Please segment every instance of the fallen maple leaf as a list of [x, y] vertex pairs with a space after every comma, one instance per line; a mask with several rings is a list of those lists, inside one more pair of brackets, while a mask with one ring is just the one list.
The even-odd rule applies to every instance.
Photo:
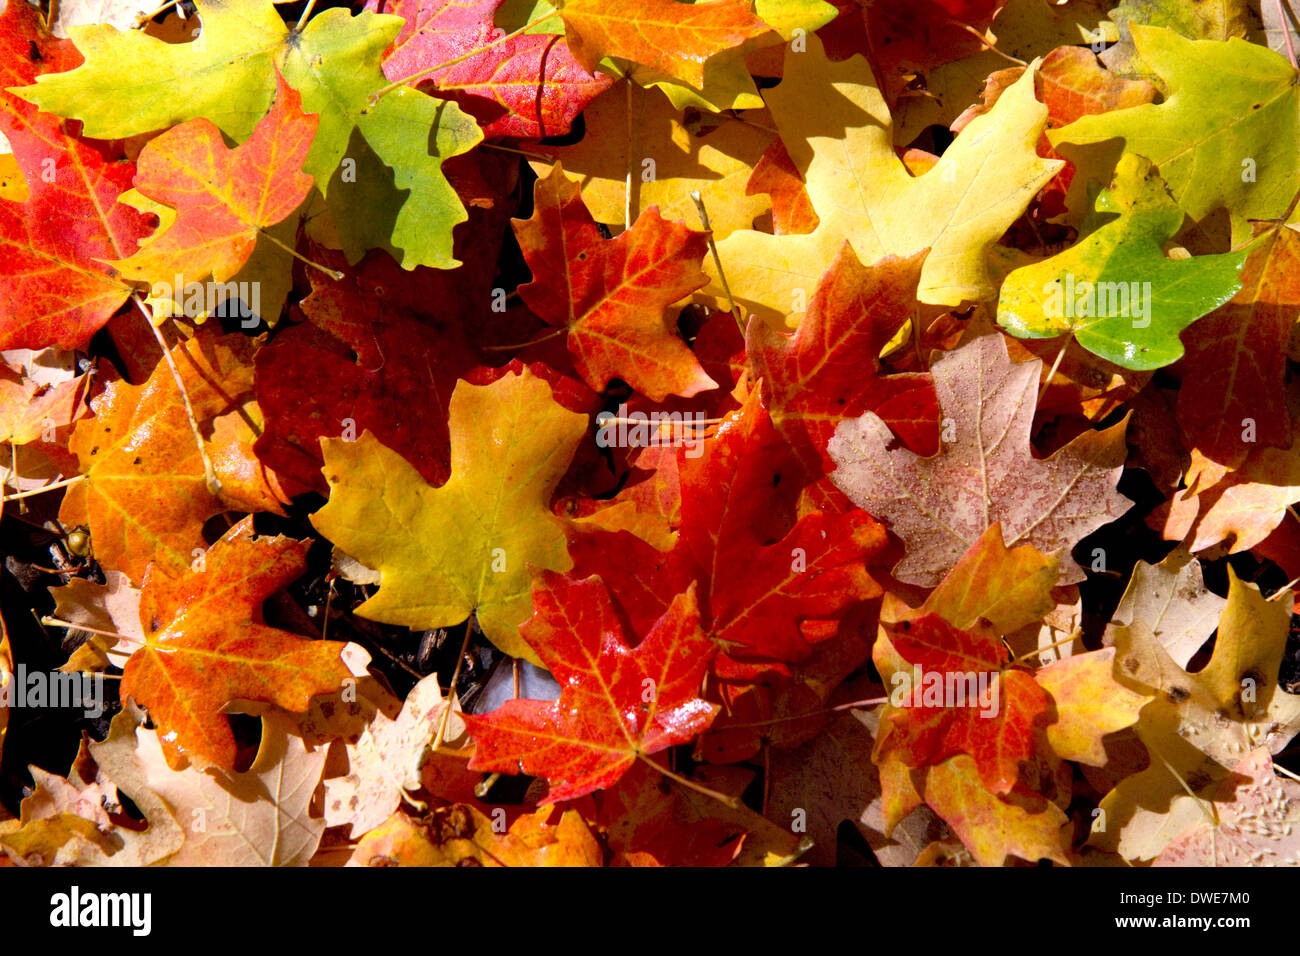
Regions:
[[[838, 618], [856, 602], [878, 596], [880, 590], [863, 563], [884, 548], [883, 528], [868, 515], [855, 509], [842, 514], [811, 512], [790, 525], [784, 507], [798, 489], [785, 477], [797, 467], [762, 406], [757, 393], [752, 393], [744, 408], [722, 425], [698, 458], [687, 458], [685, 449], [678, 450], [682, 492], [682, 522], [675, 547], [667, 555], [627, 533], [590, 532], [577, 535], [570, 547], [577, 575], [601, 574], [637, 630], [644, 631], [667, 609], [672, 597], [697, 580], [705, 630], [727, 656], [776, 667], [808, 657], [816, 641], [835, 633], [804, 626], [807, 621]], [[769, 499], [773, 489], [784, 485], [786, 498]], [[746, 574], [732, 573], [743, 565]]]
[[490, 817], [474, 806], [460, 804], [434, 810], [426, 818], [418, 821], [400, 812], [361, 838], [347, 865], [444, 867], [463, 866], [523, 866], [536, 867], [602, 866], [604, 856], [599, 841], [576, 809], [564, 809], [555, 822], [556, 808], [550, 807], [517, 816], [505, 830], [506, 810], [498, 806]]
[[840, 424], [827, 449], [838, 468], [830, 477], [858, 506], [888, 522], [905, 543], [908, 553], [893, 571], [902, 581], [933, 587], [989, 525], [1000, 521], [1008, 544], [1029, 543], [1045, 553], [1060, 552], [1060, 585], [1083, 580], [1084, 575], [1067, 550], [1090, 532], [1123, 514], [1130, 502], [1115, 490], [1124, 457], [1123, 422], [1102, 432], [1086, 432], [1046, 460], [1032, 458], [1029, 441], [1041, 361], [1012, 364], [1001, 336], [988, 334], [935, 361], [932, 371], [944, 427], [952, 423], [952, 440], [942, 442], [938, 456], [923, 459], [904, 448], [894, 448], [890, 429], [873, 412]]
[[[417, 790], [421, 785], [421, 771], [451, 701], [443, 699], [437, 674], [432, 674], [419, 682], [407, 696], [397, 717], [391, 720], [378, 711], [356, 742], [347, 745], [348, 773], [325, 779], [325, 824], [329, 826], [349, 826], [351, 837], [356, 838], [378, 827], [396, 811], [401, 803], [403, 790]], [[443, 734], [443, 745], [449, 750], [468, 751], [464, 724], [457, 706], [447, 718]], [[463, 762], [468, 753], [460, 753]]]
[[225, 146], [219, 127], [202, 117], [182, 124], [151, 140], [141, 153], [134, 186], [146, 197], [175, 208], [176, 218], [163, 230], [143, 242], [133, 257], [108, 263], [132, 281], [169, 284], [177, 291], [210, 275], [215, 282], [226, 282], [247, 263], [261, 231], [287, 218], [303, 202], [312, 186], [312, 177], [301, 172], [318, 125], [318, 117], [302, 113], [300, 95], [277, 74], [276, 97], [267, 115], [257, 124], [248, 140], [232, 150]]
[[1170, 843], [1152, 865], [1157, 867], [1194, 866], [1198, 867], [1300, 865], [1300, 785], [1291, 780], [1282, 780], [1274, 771], [1274, 765], [1267, 748], [1260, 748], [1252, 752], [1234, 767], [1234, 778], [1223, 783], [1215, 796], [1215, 818], [1212, 823], [1202, 819]]
[[139, 583], [150, 561], [175, 574], [188, 568], [205, 546], [201, 528], [207, 519], [229, 508], [278, 511], [280, 506], [273, 480], [251, 454], [257, 414], [251, 395], [253, 383], [249, 340], [241, 335], [220, 336], [207, 328], [170, 349], [198, 424], [211, 431], [204, 442], [222, 489], [214, 496], [206, 481], [203, 464], [174, 376], [166, 363], [159, 361], [143, 386], [114, 380], [92, 404], [95, 417], [79, 421], [69, 443], [86, 478], [68, 491], [59, 513], [67, 527], [89, 526], [94, 550], [102, 561]]
[[581, 376], [593, 389], [602, 390], [617, 375], [656, 402], [671, 394], [689, 397], [717, 386], [673, 329], [667, 307], [708, 281], [699, 268], [706, 251], [706, 235], [662, 219], [653, 206], [616, 240], [605, 241], [583, 203], [577, 186], [557, 163], [547, 177], [536, 183], [533, 217], [512, 223], [534, 280], [518, 289], [521, 297], [542, 319], [568, 331], [568, 343]]
[[[612, 77], [587, 71], [575, 61], [563, 37], [526, 33], [506, 39], [504, 32], [495, 26], [492, 16], [505, 0], [368, 0], [367, 9], [403, 17], [406, 21], [383, 61], [384, 74], [394, 83], [418, 75], [428, 78], [433, 94], [452, 98], [481, 121], [485, 138], [497, 136], [540, 138], [567, 134], [574, 119], [593, 98], [613, 83]], [[482, 51], [461, 59], [467, 52], [482, 47]]]
[[420, 629], [460, 624], [473, 612], [484, 634], [505, 652], [540, 664], [539, 652], [518, 635], [517, 627], [529, 616], [531, 579], [529, 568], [565, 570], [572, 566], [566, 547], [563, 521], [549, 512], [549, 500], [586, 428], [586, 417], [567, 410], [554, 401], [550, 386], [525, 369], [485, 386], [458, 385], [450, 402], [451, 478], [439, 488], [430, 488], [410, 464], [365, 432], [355, 441], [323, 438], [324, 474], [331, 487], [330, 501], [311, 517], [315, 528], [346, 552], [381, 573], [380, 590], [356, 610], [363, 616]]
[[1193, 446], [1214, 460], [1230, 467], [1241, 467], [1255, 444], [1286, 449], [1291, 443], [1291, 420], [1284, 396], [1286, 345], [1300, 307], [1300, 287], [1294, 279], [1300, 266], [1300, 235], [1290, 228], [1273, 229], [1249, 254], [1240, 277], [1241, 289], [1232, 300], [1182, 333], [1188, 351], [1184, 363], [1184, 381], [1195, 385], [1178, 391], [1177, 419]]
[[240, 522], [206, 552], [201, 568], [173, 577], [166, 566], [151, 565], [144, 575], [139, 615], [144, 629], [143, 645], [125, 664], [121, 692], [144, 706], [160, 731], [169, 762], [176, 767], [187, 752], [227, 770], [233, 770], [236, 753], [234, 736], [220, 708], [234, 700], [266, 701], [291, 711], [305, 711], [313, 695], [333, 692], [350, 674], [340, 658], [342, 642], [313, 641], [264, 625], [261, 600], [299, 575], [304, 567], [305, 545], [284, 537], [254, 538], [251, 517]]
[[28, 192], [25, 202], [0, 198], [0, 245], [6, 264], [0, 275], [0, 302], [4, 303], [0, 323], [0, 349], [59, 345], [66, 348], [84, 348], [126, 298], [130, 289], [102, 262], [134, 252], [137, 241], [149, 232], [148, 219], [128, 207], [117, 205], [118, 196], [128, 189], [135, 169], [130, 162], [108, 161], [98, 150], [64, 132], [58, 120], [39, 111], [3, 88], [29, 83], [41, 75], [67, 69], [76, 62], [76, 54], [67, 43], [50, 38], [36, 12], [25, 3], [12, 2], [0, 13], [0, 134], [7, 137]]
[[[847, 238], [861, 262], [873, 262], [888, 254], [905, 257], [929, 248], [917, 295], [922, 302], [949, 305], [987, 297], [993, 290], [983, 255], [1059, 168], [1058, 162], [1039, 159], [1033, 149], [1046, 117], [1046, 108], [1033, 99], [1032, 76], [1025, 77], [1005, 93], [990, 113], [973, 121], [949, 147], [937, 166], [922, 176], [911, 177], [892, 148], [889, 114], [872, 77], [870, 65], [860, 56], [835, 64], [827, 58], [817, 37], [809, 36], [807, 53], [787, 51], [783, 83], [764, 94], [785, 146], [804, 180], [820, 225], [810, 234], [777, 236], [741, 229], [717, 244], [729, 287], [736, 301], [763, 318], [796, 326], [825, 266]], [[714, 281], [707, 291], [720, 297], [724, 292], [710, 263], [705, 265]]]
[[[775, 331], [758, 319], [750, 320], [745, 344], [756, 374], [762, 379], [762, 395], [776, 428], [795, 451], [811, 483], [834, 470], [826, 446], [839, 422], [870, 411], [878, 414], [915, 452], [933, 455], [938, 449], [938, 406], [928, 373], [884, 375], [875, 357], [910, 318], [924, 253], [904, 259], [887, 258], [864, 268], [846, 240], [820, 282], [797, 331], [789, 336]], [[822, 507], [839, 497], [821, 481], [815, 498]]]
[[593, 71], [603, 57], [620, 58], [664, 72], [698, 89], [704, 85], [704, 66], [708, 58], [769, 31], [768, 25], [754, 15], [751, 4], [742, 0], [722, 0], [684, 5], [672, 0], [638, 0], [634, 3], [623, 0], [565, 0], [557, 5], [573, 55], [586, 70]]
[[595, 577], [572, 581], [547, 571], [534, 595], [535, 614], [521, 630], [563, 688], [559, 700], [552, 702], [513, 700], [487, 715], [463, 718], [476, 745], [471, 769], [540, 775], [549, 779], [548, 801], [573, 799], [613, 783], [635, 763], [673, 745], [688, 742], [710, 724], [718, 709], [696, 696], [714, 648], [702, 632], [694, 586], [673, 599], [666, 613], [633, 649], [628, 644], [604, 583]]

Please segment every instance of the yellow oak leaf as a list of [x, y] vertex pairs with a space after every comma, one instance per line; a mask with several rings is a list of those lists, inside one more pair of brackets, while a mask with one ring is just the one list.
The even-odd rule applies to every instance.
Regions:
[[366, 431], [355, 442], [323, 438], [324, 475], [330, 486], [330, 501], [311, 518], [316, 528], [343, 550], [381, 575], [379, 591], [356, 610], [364, 617], [417, 629], [456, 625], [474, 613], [484, 634], [505, 653], [542, 665], [537, 655], [518, 634], [518, 626], [531, 614], [531, 568], [566, 572], [573, 566], [566, 545], [565, 523], [549, 510], [550, 498], [587, 429], [587, 417], [558, 405], [547, 383], [526, 370], [481, 387], [459, 382], [450, 400], [451, 478], [438, 489], [428, 485], [413, 466]]
[[[778, 236], [740, 229], [718, 244], [722, 267], [736, 301], [766, 320], [796, 326], [823, 271], [847, 237], [861, 262], [871, 263], [886, 255], [907, 256], [929, 248], [918, 291], [921, 302], [950, 306], [991, 296], [995, 290], [985, 265], [986, 252], [1024, 210], [1032, 198], [1061, 167], [1061, 161], [1038, 158], [1035, 147], [1047, 117], [1047, 109], [1034, 98], [1034, 69], [1030, 69], [1000, 97], [994, 108], [965, 127], [931, 171], [913, 178], [892, 148], [892, 121], [867, 60], [859, 55], [838, 63], [828, 60], [817, 37], [809, 35], [806, 52], [787, 51], [783, 83], [763, 94], [789, 154], [804, 179], [820, 224], [810, 235]], [[723, 289], [715, 273], [706, 293], [722, 297]]]

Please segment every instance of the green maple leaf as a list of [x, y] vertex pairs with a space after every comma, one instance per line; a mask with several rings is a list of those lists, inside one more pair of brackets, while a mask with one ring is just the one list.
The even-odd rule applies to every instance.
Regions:
[[[452, 254], [452, 228], [468, 216], [441, 169], [443, 160], [469, 150], [483, 138], [477, 123], [454, 104], [404, 87], [371, 101], [371, 95], [388, 85], [381, 68], [382, 54], [401, 29], [402, 18], [365, 12], [355, 17], [341, 7], [323, 11], [300, 29], [288, 30], [270, 0], [195, 0], [204, 27], [194, 42], [173, 45], [136, 31], [120, 31], [104, 24], [71, 28], [72, 38], [86, 61], [75, 70], [39, 77], [36, 84], [12, 90], [48, 112], [82, 121], [86, 137], [116, 139], [167, 128], [190, 119], [206, 116], [234, 141], [243, 142], [269, 107], [277, 68], [301, 95], [303, 110], [320, 114], [319, 130], [304, 167], [328, 201], [350, 259], [356, 260], [375, 238], [356, 233], [356, 224], [368, 220], [377, 198], [392, 211], [391, 241], [406, 268], [425, 265], [449, 269], [459, 264]], [[375, 163], [356, 167], [370, 177], [331, 177], [347, 154], [354, 132], [391, 175], [391, 182], [358, 182], [363, 178], [375, 179]]]
[[1191, 323], [1231, 299], [1240, 288], [1239, 277], [1248, 249], [1175, 261], [1164, 256], [1163, 244], [1179, 230], [1185, 214], [1172, 200], [1149, 159], [1127, 153], [1120, 159], [1112, 185], [1097, 196], [1095, 211], [1084, 227], [1087, 236], [1074, 246], [1053, 257], [1012, 271], [1002, 285], [998, 305], [997, 322], [1019, 338], [1050, 338], [1070, 331], [1085, 349], [1126, 368], [1143, 371], [1169, 365], [1184, 353], [1178, 334]]
[[1295, 193], [1300, 166], [1300, 82], [1288, 61], [1265, 47], [1235, 39], [1191, 41], [1170, 30], [1130, 24], [1137, 51], [1166, 84], [1170, 94], [1161, 104], [1147, 104], [1082, 118], [1048, 135], [1053, 146], [1080, 168], [1082, 181], [1110, 167], [1121, 150], [1146, 156], [1157, 165], [1175, 201], [1197, 222], [1222, 207], [1232, 216], [1234, 243], [1249, 237], [1248, 219], [1275, 219], [1286, 210]]

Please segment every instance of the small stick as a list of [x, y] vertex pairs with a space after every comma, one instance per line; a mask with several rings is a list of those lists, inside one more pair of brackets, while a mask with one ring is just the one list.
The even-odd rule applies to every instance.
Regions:
[[699, 191], [693, 191], [689, 194], [696, 207], [707, 235], [707, 242], [729, 305], [729, 309], [738, 326], [743, 340], [745, 334], [745, 328], [737, 311], [733, 296], [724, 273], [711, 228], [706, 208]]
[[78, 475], [71, 478], [58, 481], [42, 487], [14, 494], [4, 494], [0, 491], [0, 501], [11, 501], [34, 496], [69, 486], [85, 480], [86, 475]]
[[203, 466], [206, 485], [210, 494], [217, 498], [221, 491], [221, 486], [207, 452], [186, 387], [160, 330], [153, 322], [138, 294], [131, 296], [146, 319], [162, 351], [163, 356], [170, 369], [183, 401], [183, 405], [190, 425]]
[[452, 702], [455, 696], [458, 677], [467, 652], [472, 630], [468, 620], [465, 627], [465, 635], [450, 682], [448, 695], [441, 719], [431, 749], [437, 751], [441, 745], [452, 707]]
[[1057, 355], [1047, 377], [1044, 382], [1041, 388], [1036, 402], [1036, 406], [1041, 405], [1054, 376], [1059, 368], [1070, 343], [1073, 339], [1067, 334], [1064, 344]]

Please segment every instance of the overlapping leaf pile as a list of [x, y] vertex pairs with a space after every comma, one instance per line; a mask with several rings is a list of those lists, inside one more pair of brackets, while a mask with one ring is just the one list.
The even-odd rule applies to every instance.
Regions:
[[[1291, 589], [1300, 573], [1300, 434], [1291, 362], [1300, 360], [1300, 79], [1243, 0], [1200, 5], [1004, 0], [560, 0], [370, 0], [364, 5], [198, 0], [140, 23], [116, 12], [95, 24], [6, 0], [0, 37], [0, 325], [5, 557], [0, 864], [731, 865], [1295, 864], [1295, 782], [1276, 776], [1300, 727]], [[30, 694], [56, 665], [106, 696], [107, 714], [37, 719]]]

